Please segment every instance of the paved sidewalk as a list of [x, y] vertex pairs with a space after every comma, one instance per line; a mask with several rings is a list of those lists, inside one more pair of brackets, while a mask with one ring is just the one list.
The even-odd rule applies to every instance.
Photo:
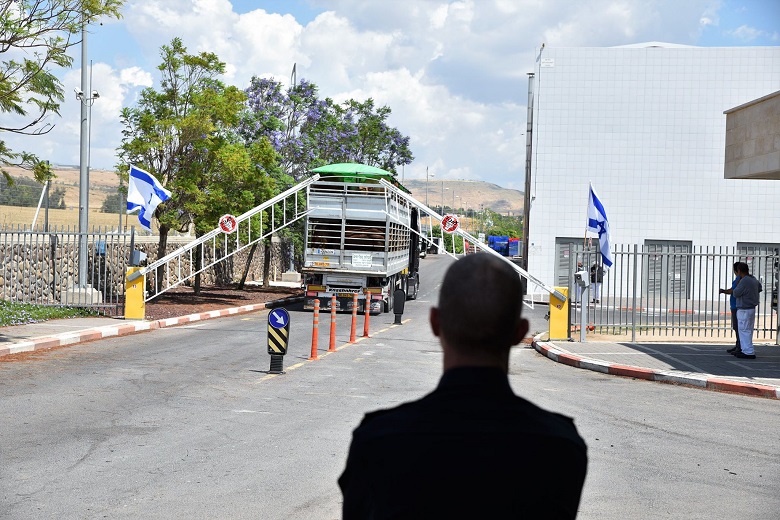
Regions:
[[739, 359], [725, 352], [734, 344], [694, 343], [641, 343], [596, 341], [584, 343], [561, 341], [543, 341], [539, 335], [534, 341], [534, 346], [537, 351], [559, 363], [609, 374], [662, 382], [690, 385], [702, 388], [780, 399], [780, 346], [772, 344], [755, 344], [756, 359]]
[[[293, 296], [268, 302], [218, 310], [159, 320], [126, 320], [122, 318], [94, 317], [59, 319], [27, 324], [0, 327], [0, 357], [7, 355], [48, 349], [115, 336], [120, 336], [219, 317], [256, 311], [302, 300], [302, 296]], [[284, 282], [270, 281], [271, 286], [298, 287], [300, 282]], [[259, 284], [263, 281], [257, 281], [250, 284]]]
[[140, 332], [179, 325], [219, 317], [246, 313], [269, 308], [284, 302], [289, 302], [299, 299], [298, 296], [281, 300], [218, 310], [159, 320], [126, 320], [118, 318], [95, 317], [51, 320], [44, 322], [4, 327], [0, 327], [0, 357], [12, 354], [37, 351], [116, 336], [123, 336]]

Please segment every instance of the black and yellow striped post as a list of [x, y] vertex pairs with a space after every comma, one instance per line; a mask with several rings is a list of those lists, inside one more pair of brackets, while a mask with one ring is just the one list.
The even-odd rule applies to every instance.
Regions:
[[271, 356], [269, 373], [279, 374], [283, 373], [283, 357], [286, 353], [289, 340], [289, 334], [290, 316], [286, 309], [282, 308], [278, 308], [271, 311], [268, 315], [268, 329], [267, 334], [268, 342], [267, 351]]

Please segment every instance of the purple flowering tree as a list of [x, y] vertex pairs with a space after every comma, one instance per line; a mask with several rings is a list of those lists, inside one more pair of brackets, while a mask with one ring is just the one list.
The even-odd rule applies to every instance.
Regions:
[[394, 173], [399, 166], [411, 163], [413, 156], [409, 147], [409, 139], [386, 122], [392, 111], [386, 106], [376, 108], [372, 99], [362, 102], [350, 100], [338, 106], [331, 98], [319, 99], [316, 85], [305, 80], [285, 90], [280, 83], [272, 79], [254, 77], [246, 90], [247, 98], [247, 109], [242, 120], [239, 133], [248, 143], [266, 136], [279, 155], [282, 168], [291, 177], [298, 180], [311, 169], [326, 164], [341, 162], [358, 162], [382, 168]]

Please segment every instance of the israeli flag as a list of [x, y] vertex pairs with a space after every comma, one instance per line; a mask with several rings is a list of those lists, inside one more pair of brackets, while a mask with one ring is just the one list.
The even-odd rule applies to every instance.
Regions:
[[603, 205], [597, 196], [591, 184], [590, 186], [587, 219], [587, 231], [596, 234], [599, 240], [599, 247], [602, 257], [602, 262], [607, 268], [611, 267], [613, 263], [610, 246], [610, 234], [609, 225], [606, 212]]
[[126, 213], [131, 213], [138, 209], [139, 211], [138, 216], [141, 226], [151, 232], [151, 220], [158, 205], [171, 197], [171, 192], [165, 189], [153, 175], [132, 165], [130, 168]]

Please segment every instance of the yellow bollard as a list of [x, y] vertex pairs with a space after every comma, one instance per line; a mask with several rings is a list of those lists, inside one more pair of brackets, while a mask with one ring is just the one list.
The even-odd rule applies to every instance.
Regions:
[[568, 287], [555, 287], [553, 288], [568, 298], [563, 302], [551, 294], [549, 310], [550, 314], [549, 323], [549, 335], [551, 340], [564, 340], [569, 338], [568, 324], [569, 318]]
[[128, 277], [132, 274], [142, 269], [141, 267], [127, 267], [125, 280], [126, 284], [125, 289], [125, 311], [124, 315], [125, 319], [145, 319], [145, 305], [144, 296], [145, 276], [138, 277], [132, 281], [128, 281]]

